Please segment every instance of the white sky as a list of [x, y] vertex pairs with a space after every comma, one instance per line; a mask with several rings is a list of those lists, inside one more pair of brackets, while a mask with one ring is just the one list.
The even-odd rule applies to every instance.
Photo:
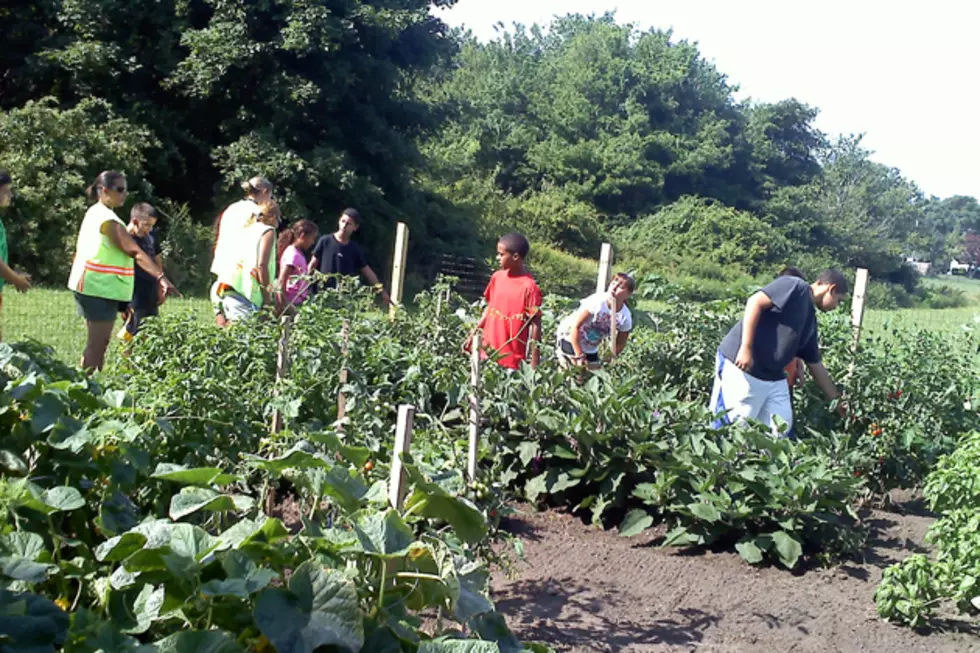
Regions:
[[874, 159], [899, 169], [929, 196], [971, 195], [980, 199], [980, 31], [980, 3], [971, 0], [887, 1], [877, 0], [828, 0], [806, 3], [790, 0], [460, 0], [451, 10], [434, 10], [448, 24], [470, 28], [481, 41], [495, 38], [495, 23], [546, 24], [554, 14], [616, 12], [618, 21], [642, 28], [673, 29], [674, 39], [697, 42], [702, 55], [740, 87], [739, 97], [771, 102], [793, 97], [821, 110], [816, 127], [831, 135], [865, 132], [864, 146], [875, 151]]

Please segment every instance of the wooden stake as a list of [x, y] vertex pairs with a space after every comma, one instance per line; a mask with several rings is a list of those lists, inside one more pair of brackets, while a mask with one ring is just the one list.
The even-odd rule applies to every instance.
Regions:
[[471, 481], [476, 480], [480, 424], [481, 420], [480, 387], [480, 369], [481, 361], [480, 354], [482, 346], [482, 334], [478, 331], [473, 337], [470, 361], [470, 385], [469, 408], [469, 435], [467, 465], [467, 474]]
[[405, 477], [402, 455], [410, 451], [415, 409], [414, 405], [402, 404], [398, 408], [395, 445], [391, 467], [391, 477], [389, 483], [389, 501], [396, 510], [401, 511], [404, 503]]
[[[288, 376], [289, 368], [288, 341], [293, 322], [293, 315], [284, 315], [281, 319], [281, 335], [278, 343], [276, 373], [276, 387], [275, 392], [278, 396], [278, 386], [280, 381]], [[283, 417], [280, 410], [277, 408], [273, 414], [271, 428], [272, 433], [279, 433], [283, 427]]]
[[403, 298], [407, 251], [409, 238], [409, 227], [404, 223], [399, 222], [397, 226], [394, 259], [392, 271], [391, 288], [391, 300], [390, 315], [393, 316], [398, 308], [402, 303]]
[[854, 346], [856, 347], [860, 337], [865, 309], [865, 304], [867, 288], [869, 279], [869, 271], [865, 268], [858, 268], [856, 272], [855, 286], [852, 298], [851, 320], [854, 333]]
[[347, 384], [349, 376], [348, 368], [349, 348], [349, 332], [350, 328], [348, 319], [344, 319], [342, 323], [341, 337], [342, 341], [341, 348], [341, 366], [339, 376], [339, 381], [340, 387], [338, 392], [337, 407], [337, 414], [338, 428], [342, 430], [342, 424], [340, 424], [346, 415], [346, 395], [343, 388]]
[[610, 326], [611, 355], [610, 362], [614, 361], [617, 356], [617, 352], [616, 348], [618, 335], [618, 326], [617, 317], [618, 313], [616, 307], [616, 298], [611, 296], [609, 300], [610, 304], [611, 317]]
[[600, 258], [596, 292], [603, 292], [607, 289], [611, 279], [613, 259], [613, 253], [611, 244], [607, 243], [603, 243], [601, 247], [601, 253]]

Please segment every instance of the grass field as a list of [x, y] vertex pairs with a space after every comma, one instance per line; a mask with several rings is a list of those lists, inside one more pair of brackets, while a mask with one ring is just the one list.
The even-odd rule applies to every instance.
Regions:
[[[53, 347], [61, 359], [73, 363], [79, 361], [85, 342], [84, 320], [77, 315], [73, 295], [68, 290], [35, 288], [25, 294], [21, 294], [9, 287], [3, 290], [3, 305], [1, 319], [3, 340], [10, 342], [33, 339]], [[210, 304], [205, 298], [169, 299], [161, 309], [162, 313], [189, 312], [199, 316], [203, 323], [213, 320]], [[120, 342], [114, 338], [107, 362], [110, 362]], [[122, 320], [117, 320], [117, 327], [122, 328]]]

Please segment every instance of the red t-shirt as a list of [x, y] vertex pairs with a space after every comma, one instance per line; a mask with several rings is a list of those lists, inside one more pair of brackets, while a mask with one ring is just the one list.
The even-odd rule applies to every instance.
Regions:
[[531, 319], [539, 313], [542, 302], [542, 293], [531, 275], [526, 273], [512, 276], [505, 270], [499, 270], [492, 275], [484, 294], [488, 304], [488, 313], [483, 329], [484, 345], [487, 350], [502, 355], [498, 362], [504, 367], [517, 369], [522, 361], [526, 359]]

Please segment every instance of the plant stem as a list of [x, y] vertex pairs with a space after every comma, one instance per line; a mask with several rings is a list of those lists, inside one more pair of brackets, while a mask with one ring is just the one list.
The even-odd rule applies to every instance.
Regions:
[[387, 561], [381, 560], [381, 576], [379, 592], [378, 605], [379, 609], [383, 609], [385, 588], [387, 577]]

